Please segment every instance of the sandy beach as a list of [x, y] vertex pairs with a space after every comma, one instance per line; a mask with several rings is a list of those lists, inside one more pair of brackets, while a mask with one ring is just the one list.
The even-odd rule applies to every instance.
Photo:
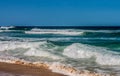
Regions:
[[[50, 65], [48, 65], [44, 63], [29, 63], [21, 61], [14, 61], [10, 63], [6, 62], [0, 62], [0, 76], [114, 76], [115, 75], [100, 74], [88, 71], [79, 71], [79, 72], [75, 69], [71, 67], [61, 66], [56, 66], [53, 68], [63, 71], [65, 73], [69, 73], [65, 75], [53, 72], [52, 71], [51, 69], [50, 71]], [[76, 72], [76, 75], [75, 74]]]
[[[41, 66], [42, 67], [36, 67], [31, 65], [31, 66], [22, 65], [18, 64], [14, 64], [8, 63], [0, 62], [0, 72], [9, 73], [14, 75], [12, 76], [22, 76], [20, 75], [25, 76], [65, 76], [65, 75], [54, 73], [50, 70], [46, 68]], [[4, 76], [6, 76], [5, 74]], [[7, 76], [9, 76], [8, 74]]]

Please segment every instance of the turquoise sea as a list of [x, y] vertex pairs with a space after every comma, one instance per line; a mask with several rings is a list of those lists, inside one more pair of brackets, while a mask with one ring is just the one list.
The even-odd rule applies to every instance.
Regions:
[[19, 59], [23, 59], [27, 61], [36, 62], [58, 63], [60, 64], [69, 65], [73, 67], [82, 70], [80, 69], [88, 70], [101, 73], [108, 73], [116, 75], [114, 76], [119, 76], [120, 74], [120, 27], [86, 27], [59, 27], [55, 26], [47, 27], [37, 27], [33, 26], [29, 27], [25, 26], [19, 26], [5, 27], [1, 26], [0, 31], [0, 58], [3, 59], [13, 59], [17, 58]]

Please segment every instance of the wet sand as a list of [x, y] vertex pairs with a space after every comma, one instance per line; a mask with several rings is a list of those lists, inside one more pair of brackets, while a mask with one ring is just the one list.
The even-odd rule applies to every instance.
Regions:
[[0, 62], [0, 72], [3, 72], [12, 74], [16, 76], [24, 75], [27, 76], [27, 75], [34, 76], [66, 76], [61, 74], [55, 73], [54, 73], [50, 70], [46, 68], [41, 66], [42, 67], [31, 66], [33, 65], [29, 66], [25, 65], [15, 64], [8, 63]]

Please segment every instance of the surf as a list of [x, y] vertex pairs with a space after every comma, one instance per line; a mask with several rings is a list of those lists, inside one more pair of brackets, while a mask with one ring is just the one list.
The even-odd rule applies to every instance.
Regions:
[[37, 29], [35, 28], [29, 31], [25, 31], [26, 34], [54, 34], [67, 35], [80, 35], [84, 33], [82, 32], [78, 32], [68, 29], [70, 30], [65, 30], [64, 28], [64, 30], [50, 29]]
[[95, 60], [98, 64], [103, 65], [120, 65], [120, 54], [119, 56], [120, 53], [118, 52], [116, 52], [109, 50], [106, 48], [93, 46], [85, 44], [77, 43], [75, 43], [65, 48], [63, 52], [63, 55], [65, 55], [71, 58], [77, 59], [78, 58], [95, 58]]

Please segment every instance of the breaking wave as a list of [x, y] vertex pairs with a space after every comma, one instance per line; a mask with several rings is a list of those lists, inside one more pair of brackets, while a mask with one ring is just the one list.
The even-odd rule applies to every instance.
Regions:
[[0, 29], [5, 30], [11, 29], [12, 28], [16, 28], [13, 26], [1, 26]]
[[97, 47], [89, 45], [79, 43], [75, 43], [65, 48], [63, 52], [63, 55], [67, 56], [71, 58], [76, 58], [74, 59], [79, 58], [95, 58], [95, 60], [98, 64], [105, 65], [120, 65], [120, 59], [119, 52], [114, 52], [110, 50], [106, 49], [108, 48]]
[[69, 35], [80, 35], [84, 33], [82, 32], [78, 31], [80, 32], [68, 29], [64, 30], [66, 29], [62, 30], [52, 29], [34, 29], [36, 28], [33, 29], [29, 31], [25, 31], [26, 34], [56, 34]]
[[[93, 46], [85, 44], [78, 43], [74, 43], [71, 45], [65, 47], [67, 48], [60, 46], [54, 45], [53, 43], [45, 41], [37, 42], [27, 42], [13, 41], [15, 42], [9, 41], [4, 41], [0, 42], [0, 52], [3, 52], [4, 52], [13, 56], [20, 56], [18, 55], [30, 57], [32, 56], [39, 57], [44, 57], [54, 59], [66, 59], [66, 56], [70, 58], [78, 59], [83, 58], [83, 59], [85, 58], [86, 59], [91, 58], [95, 59], [95, 60], [98, 64], [105, 65], [120, 65], [120, 54], [119, 52], [115, 52], [110, 50], [106, 48]], [[57, 50], [61, 50], [61, 52], [59, 51]], [[2, 56], [3, 53], [1, 53]], [[62, 51], [63, 49], [63, 53]]]
[[58, 55], [54, 54], [56, 52], [54, 50], [58, 49], [56, 48], [58, 47], [54, 45], [54, 44], [46, 42], [47, 41], [37, 42], [16, 42], [18, 41], [14, 42], [8, 41], [2, 41], [4, 42], [0, 42], [0, 49], [1, 47], [0, 51], [3, 52], [5, 52], [5, 54], [8, 53], [8, 54], [12, 54], [14, 56], [15, 55], [28, 56], [29, 58], [29, 56], [44, 57], [55, 59], [60, 59], [63, 58]]

